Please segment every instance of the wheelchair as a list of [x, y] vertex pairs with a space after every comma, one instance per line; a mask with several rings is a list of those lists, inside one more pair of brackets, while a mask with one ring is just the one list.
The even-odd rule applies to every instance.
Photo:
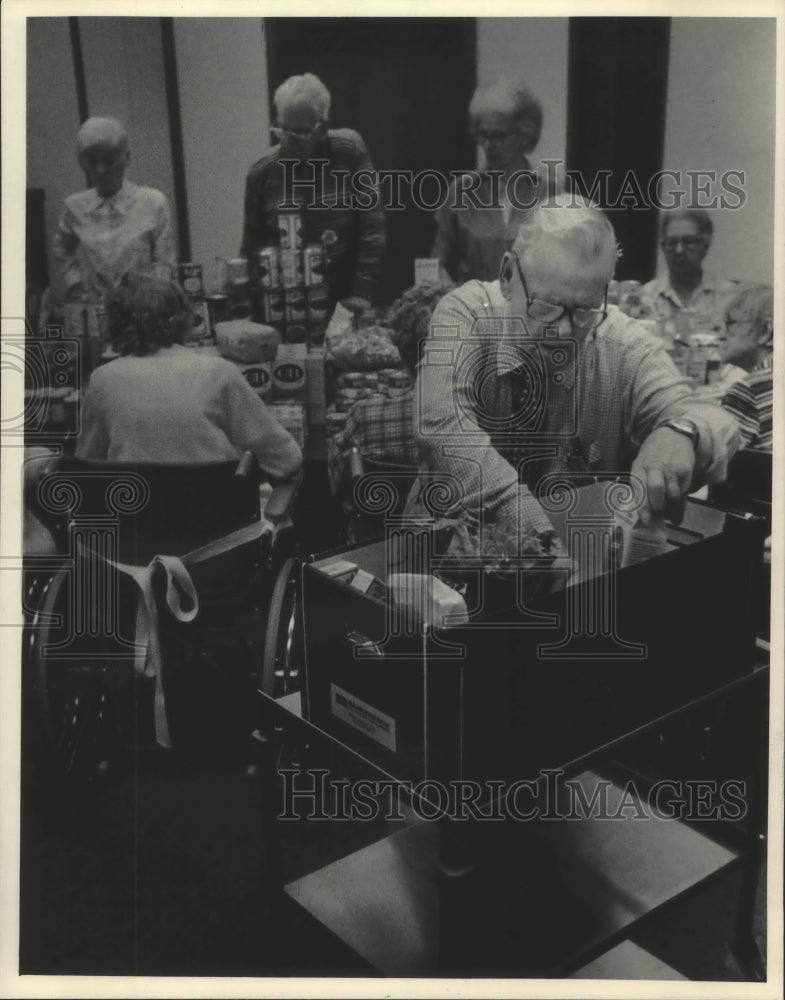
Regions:
[[124, 766], [138, 749], [172, 748], [196, 759], [242, 761], [248, 753], [255, 721], [254, 692], [262, 684], [267, 610], [291, 574], [289, 519], [299, 481], [275, 485], [261, 515], [259, 471], [249, 453], [236, 462], [194, 466], [128, 465], [64, 459], [41, 479], [27, 503], [57, 541], [57, 555], [44, 560], [26, 559], [24, 577], [23, 694], [24, 714], [23, 745], [30, 771], [56, 779], [66, 776], [85, 778]]

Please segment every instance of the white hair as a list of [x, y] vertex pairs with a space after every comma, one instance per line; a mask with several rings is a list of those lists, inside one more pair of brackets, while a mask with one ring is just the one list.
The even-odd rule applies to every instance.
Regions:
[[521, 259], [533, 255], [535, 243], [542, 237], [549, 237], [563, 244], [573, 245], [586, 259], [594, 259], [605, 253], [616, 255], [617, 247], [613, 228], [609, 220], [599, 208], [591, 202], [576, 195], [558, 194], [543, 201], [527, 213], [519, 228], [515, 241], [514, 248]]
[[78, 131], [76, 143], [78, 156], [91, 147], [100, 144], [106, 144], [128, 149], [128, 136], [124, 127], [117, 119], [104, 117], [91, 117], [86, 120]]
[[280, 115], [284, 108], [295, 103], [306, 103], [312, 106], [322, 121], [326, 121], [329, 116], [331, 97], [329, 91], [318, 77], [310, 73], [290, 77], [280, 85], [274, 93], [273, 102], [277, 114]]
[[485, 113], [496, 113], [507, 114], [516, 119], [522, 132], [528, 140], [527, 152], [531, 152], [539, 141], [543, 124], [543, 112], [541, 102], [526, 85], [520, 80], [503, 77], [493, 82], [478, 86], [474, 93], [469, 106], [469, 118], [474, 119]]

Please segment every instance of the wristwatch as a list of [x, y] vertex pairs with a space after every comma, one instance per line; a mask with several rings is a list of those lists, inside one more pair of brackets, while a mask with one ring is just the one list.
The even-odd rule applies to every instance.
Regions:
[[676, 432], [688, 436], [695, 450], [697, 448], [700, 438], [700, 433], [695, 423], [687, 419], [671, 419], [664, 422], [657, 427], [666, 427]]

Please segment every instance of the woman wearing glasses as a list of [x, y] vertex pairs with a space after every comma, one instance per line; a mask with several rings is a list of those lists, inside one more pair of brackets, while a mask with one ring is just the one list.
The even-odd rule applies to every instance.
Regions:
[[724, 304], [737, 285], [735, 281], [720, 281], [712, 274], [704, 270], [703, 262], [710, 248], [713, 235], [713, 222], [708, 212], [702, 209], [677, 209], [664, 214], [661, 224], [661, 245], [667, 269], [665, 273], [644, 285], [641, 291], [642, 301], [652, 315], [664, 319], [676, 319], [677, 326], [692, 324], [703, 329], [720, 328], [724, 314]]
[[556, 176], [544, 171], [535, 178], [530, 172], [534, 169], [528, 158], [537, 145], [542, 130], [543, 114], [539, 100], [519, 81], [501, 80], [476, 90], [469, 107], [469, 122], [472, 136], [484, 152], [485, 168], [483, 174], [467, 173], [456, 178], [450, 189], [450, 197], [436, 213], [437, 233], [431, 255], [439, 259], [442, 269], [455, 283], [474, 278], [490, 282], [497, 276], [499, 259], [503, 253], [511, 248], [526, 208], [533, 207], [537, 200], [560, 189]]
[[[288, 78], [275, 92], [273, 100], [277, 123], [270, 131], [278, 144], [250, 168], [246, 183], [242, 255], [250, 258], [256, 250], [279, 243], [278, 213], [281, 204], [300, 204], [303, 229], [303, 244], [322, 244], [331, 306], [340, 301], [355, 312], [371, 305], [379, 280], [385, 246], [385, 222], [371, 161], [361, 135], [350, 129], [329, 129], [330, 93], [317, 76], [309, 73]], [[356, 190], [352, 179], [362, 173], [368, 198], [362, 204], [344, 194]]]

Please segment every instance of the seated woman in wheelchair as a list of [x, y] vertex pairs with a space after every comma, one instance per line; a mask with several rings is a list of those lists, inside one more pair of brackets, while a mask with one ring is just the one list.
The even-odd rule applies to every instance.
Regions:
[[328, 464], [333, 491], [340, 494], [357, 471], [352, 469], [352, 457], [392, 466], [407, 467], [417, 471], [418, 453], [413, 434], [413, 391], [414, 373], [420, 357], [420, 344], [427, 337], [431, 315], [437, 303], [453, 286], [447, 283], [426, 283], [407, 290], [392, 306], [388, 321], [394, 332], [396, 346], [405, 369], [411, 376], [412, 384], [404, 394], [393, 398], [377, 393], [357, 402], [349, 412], [343, 430], [328, 442]]
[[201, 464], [229, 461], [249, 450], [272, 479], [288, 480], [297, 475], [302, 465], [302, 453], [291, 435], [278, 423], [232, 362], [183, 347], [183, 340], [193, 321], [191, 309], [182, 290], [173, 282], [148, 275], [128, 273], [112, 289], [106, 299], [107, 325], [111, 345], [120, 357], [92, 373], [85, 400], [76, 454], [80, 460], [159, 464]]

